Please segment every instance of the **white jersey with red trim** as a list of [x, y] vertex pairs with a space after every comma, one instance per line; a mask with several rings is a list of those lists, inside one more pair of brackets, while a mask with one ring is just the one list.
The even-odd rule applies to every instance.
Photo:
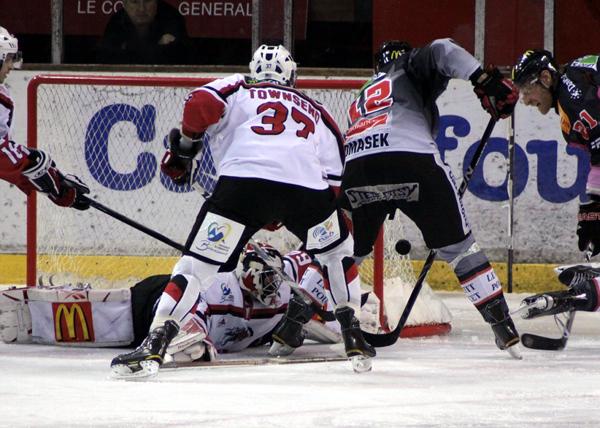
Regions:
[[270, 333], [284, 316], [286, 311], [291, 291], [288, 285], [282, 284], [279, 290], [279, 296], [268, 306], [256, 300], [244, 295], [239, 285], [239, 281], [234, 272], [218, 274], [210, 287], [200, 296], [195, 314], [203, 319], [207, 327], [209, 340], [213, 343], [218, 352], [234, 352], [243, 350]]
[[296, 89], [266, 82], [255, 83], [239, 73], [225, 78], [216, 80], [190, 93], [186, 100], [181, 128], [185, 135], [192, 137], [206, 132], [218, 175], [259, 178], [321, 190], [330, 186], [339, 186], [343, 167], [343, 139], [335, 122], [325, 107]]
[[10, 135], [11, 125], [12, 120], [14, 111], [14, 103], [6, 86], [0, 84], [0, 141], [2, 141], [10, 139]]
[[[270, 334], [285, 314], [291, 294], [291, 287], [284, 281], [280, 286], [278, 295], [268, 306], [243, 293], [239, 283], [239, 279], [234, 272], [217, 274], [209, 288], [201, 294], [197, 302], [196, 313], [197, 319], [208, 332], [208, 338], [214, 345], [218, 352], [236, 352], [260, 342], [265, 336]], [[284, 256], [284, 271], [298, 283], [300, 288], [304, 289], [316, 303], [327, 309], [328, 301], [328, 295], [324, 288], [323, 276], [320, 267], [314, 264], [307, 253], [300, 251], [292, 251]]]

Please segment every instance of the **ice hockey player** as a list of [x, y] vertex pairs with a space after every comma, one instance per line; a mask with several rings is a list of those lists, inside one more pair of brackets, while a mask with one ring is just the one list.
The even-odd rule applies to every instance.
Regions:
[[[200, 287], [200, 282], [220, 271], [230, 271], [234, 269], [242, 249], [254, 233], [266, 225], [279, 222], [303, 242], [308, 252], [314, 255], [328, 273], [335, 315], [342, 326], [348, 357], [354, 361], [362, 359], [368, 360], [375, 355], [374, 349], [364, 341], [358, 320], [354, 315], [360, 303], [360, 281], [352, 253], [353, 241], [337, 207], [335, 189], [339, 186], [343, 167], [343, 139], [333, 119], [325, 107], [294, 88], [296, 77], [296, 64], [284, 46], [261, 45], [250, 62], [250, 77], [237, 74], [214, 81], [191, 92], [185, 100], [181, 130], [170, 131], [170, 149], [162, 160], [161, 169], [176, 183], [184, 183], [190, 180], [192, 160], [202, 148], [203, 136], [207, 137], [209, 147], [216, 164], [219, 177], [213, 193], [202, 206], [186, 243], [187, 250], [174, 268], [173, 277], [186, 275], [186, 287]], [[168, 316], [158, 316], [152, 325], [167, 345], [180, 326]], [[288, 335], [297, 330], [285, 328], [285, 323], [274, 337], [285, 345], [293, 346], [298, 338]], [[295, 323], [295, 313], [288, 313], [289, 323]], [[305, 307], [308, 302], [297, 302]]]
[[513, 80], [520, 89], [521, 98], [525, 105], [535, 107], [544, 116], [552, 109], [559, 115], [563, 137], [568, 145], [582, 147], [590, 153], [590, 168], [587, 176], [586, 191], [588, 200], [580, 204], [579, 208], [577, 230], [579, 251], [585, 251], [589, 245], [593, 245], [592, 256], [600, 253], [600, 125], [600, 55], [588, 55], [574, 60], [564, 66], [559, 66], [549, 51], [543, 50], [527, 50], [521, 57], [513, 69]]
[[[282, 320], [289, 304], [293, 299], [290, 281], [284, 281], [281, 271], [290, 277], [299, 277], [298, 289], [311, 300], [313, 306], [326, 311], [328, 303], [320, 269], [312, 263], [309, 254], [301, 252], [291, 252], [284, 258], [272, 247], [261, 244], [262, 248], [277, 265], [268, 264], [250, 245], [245, 249], [235, 272], [217, 274], [209, 288], [205, 292], [191, 286], [186, 274], [177, 275], [170, 279], [158, 303], [154, 317], [171, 317], [161, 327], [154, 329], [139, 347], [132, 352], [117, 356], [111, 363], [113, 373], [120, 377], [144, 377], [156, 374], [167, 352], [177, 361], [212, 360], [216, 353], [235, 352], [270, 342], [272, 332]], [[342, 339], [334, 326], [329, 330], [321, 323], [308, 318], [301, 325], [305, 330], [299, 334], [303, 337], [307, 334], [322, 341], [334, 343]], [[162, 337], [166, 335], [172, 339], [167, 344]], [[146, 305], [147, 310], [155, 305]]]
[[[407, 42], [393, 41], [385, 42], [375, 56], [375, 75], [363, 88], [349, 110], [350, 127], [346, 133], [345, 149], [346, 161], [342, 184], [341, 206], [351, 212], [354, 231], [355, 257], [361, 259], [371, 252], [381, 225], [387, 216], [399, 209], [415, 222], [429, 248], [436, 249], [439, 257], [451, 265], [466, 295], [494, 331], [496, 345], [502, 350], [515, 346], [520, 339], [510, 315], [499, 280], [485, 255], [478, 245], [468, 224], [464, 208], [450, 169], [441, 158], [435, 142], [438, 130], [439, 115], [436, 100], [445, 90], [450, 79], [455, 78], [471, 81], [484, 109], [495, 119], [504, 118], [511, 114], [518, 99], [518, 91], [509, 79], [504, 78], [496, 68], [484, 70], [473, 56], [450, 39], [438, 39], [421, 48], [412, 48]], [[515, 347], [509, 351], [516, 354]]]
[[4, 28], [0, 26], [0, 178], [13, 184], [27, 194], [34, 190], [44, 193], [56, 204], [60, 206], [71, 207], [82, 210], [89, 208], [89, 204], [78, 196], [89, 192], [88, 187], [77, 177], [69, 174], [65, 176], [59, 171], [49, 155], [42, 151], [22, 146], [11, 140], [11, 126], [14, 110], [14, 103], [4, 82], [10, 72], [14, 68], [20, 68], [22, 61], [21, 53], [18, 49], [18, 40]]
[[541, 316], [554, 315], [569, 311], [579, 311], [596, 312], [600, 310], [600, 302], [598, 298], [600, 291], [600, 269], [592, 267], [588, 265], [576, 265], [564, 269], [558, 276], [559, 281], [569, 288], [563, 291], [551, 291], [538, 294], [523, 299], [519, 311], [523, 319], [533, 319]]
[[[243, 253], [240, 263], [233, 273], [218, 273], [201, 296], [198, 290], [175, 288], [178, 280], [170, 281], [170, 275], [156, 275], [145, 279], [129, 289], [93, 289], [86, 287], [38, 287], [6, 290], [0, 293], [0, 338], [7, 343], [33, 343], [99, 347], [129, 346], [140, 347], [131, 354], [150, 356], [150, 360], [164, 359], [166, 352], [176, 361], [211, 360], [219, 353], [240, 351], [248, 347], [261, 345], [271, 341], [271, 332], [282, 320], [291, 296], [290, 281], [285, 280], [249, 246]], [[306, 252], [292, 251], [283, 257], [271, 246], [263, 246], [265, 251], [283, 264], [283, 271], [322, 313], [329, 313], [328, 295], [320, 268]], [[154, 355], [146, 353], [152, 348], [151, 338], [146, 338], [155, 312], [174, 307], [174, 315], [185, 309], [184, 302], [195, 301], [190, 312], [182, 316], [182, 329], [167, 349], [160, 348]], [[341, 341], [338, 322], [327, 323], [315, 316], [303, 325], [302, 335], [322, 343], [336, 343]], [[155, 371], [134, 371], [120, 364], [121, 360], [118, 356], [113, 363], [113, 369], [118, 377], [137, 377], [155, 373]], [[156, 369], [159, 363], [148, 363]], [[180, 306], [173, 302], [179, 297]]]

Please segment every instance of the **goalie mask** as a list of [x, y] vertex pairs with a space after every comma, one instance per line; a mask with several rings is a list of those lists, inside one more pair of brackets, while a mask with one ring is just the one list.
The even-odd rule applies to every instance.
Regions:
[[296, 72], [297, 66], [288, 50], [281, 45], [277, 46], [261, 45], [254, 53], [252, 60], [249, 64], [251, 77], [258, 81], [271, 81], [285, 86], [294, 87], [296, 79]]
[[240, 263], [237, 268], [237, 272], [241, 288], [249, 293], [260, 302], [266, 305], [272, 305], [277, 297], [282, 280], [280, 275], [271, 265], [275, 266], [279, 269], [283, 269], [283, 260], [279, 252], [272, 247], [265, 244], [259, 244], [261, 247], [272, 259], [267, 262], [249, 245], [243, 252]]
[[22, 62], [22, 58], [21, 53], [18, 49], [18, 40], [3, 27], [0, 27], [0, 68], [4, 62], [8, 58], [12, 58], [14, 68], [20, 68]]

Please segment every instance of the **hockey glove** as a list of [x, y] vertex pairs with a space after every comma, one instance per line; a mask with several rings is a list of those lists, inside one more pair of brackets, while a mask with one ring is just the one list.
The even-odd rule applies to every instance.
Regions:
[[580, 251], [586, 251], [590, 242], [593, 246], [592, 257], [600, 253], [600, 201], [591, 200], [589, 203], [581, 204], [579, 208], [577, 232], [578, 238], [578, 247]]
[[200, 149], [201, 143], [201, 137], [196, 140], [192, 140], [182, 135], [178, 128], [173, 128], [170, 132], [168, 137], [170, 149], [165, 154], [161, 162], [161, 170], [165, 175], [169, 176], [176, 185], [184, 185], [189, 183], [191, 179], [193, 160]]
[[474, 91], [480, 100], [482, 107], [496, 120], [510, 116], [514, 109], [519, 97], [518, 89], [510, 79], [504, 78], [498, 69], [494, 67], [489, 67], [484, 71], [478, 70], [471, 75], [470, 79], [474, 86]]
[[80, 197], [84, 194], [89, 193], [89, 189], [78, 177], [71, 175], [64, 176], [57, 168], [53, 160], [44, 152], [40, 150], [30, 149], [29, 157], [31, 166], [23, 171], [23, 175], [41, 192], [46, 193], [51, 200], [57, 205], [65, 207], [72, 207], [81, 210], [89, 209], [89, 204]]
[[30, 149], [30, 152], [28, 156], [29, 162], [29, 166], [22, 171], [23, 174], [38, 191], [48, 194], [58, 195], [60, 192], [60, 178], [54, 162], [46, 153], [40, 150]]
[[50, 199], [55, 203], [60, 206], [72, 207], [78, 210], [87, 210], [90, 206], [90, 202], [88, 198], [83, 196], [90, 193], [90, 188], [76, 176], [71, 174], [62, 175], [60, 172], [62, 189], [63, 193], [62, 196], [56, 197], [49, 195]]

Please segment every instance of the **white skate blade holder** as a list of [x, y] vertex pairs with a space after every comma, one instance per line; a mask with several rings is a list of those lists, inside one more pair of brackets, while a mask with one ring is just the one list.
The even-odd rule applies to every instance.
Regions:
[[523, 359], [522, 354], [520, 348], [518, 344], [516, 344], [512, 346], [507, 348], [506, 350], [510, 356], [514, 359], [518, 360], [522, 360]]
[[363, 373], [368, 372], [372, 370], [372, 358], [361, 355], [357, 355], [349, 358], [352, 365], [354, 372], [359, 373]]
[[142, 361], [139, 363], [142, 368], [141, 370], [134, 372], [125, 364], [118, 364], [111, 367], [111, 376], [113, 379], [124, 380], [137, 380], [148, 379], [156, 376], [158, 373], [160, 365], [155, 361], [150, 360], [146, 361]]

